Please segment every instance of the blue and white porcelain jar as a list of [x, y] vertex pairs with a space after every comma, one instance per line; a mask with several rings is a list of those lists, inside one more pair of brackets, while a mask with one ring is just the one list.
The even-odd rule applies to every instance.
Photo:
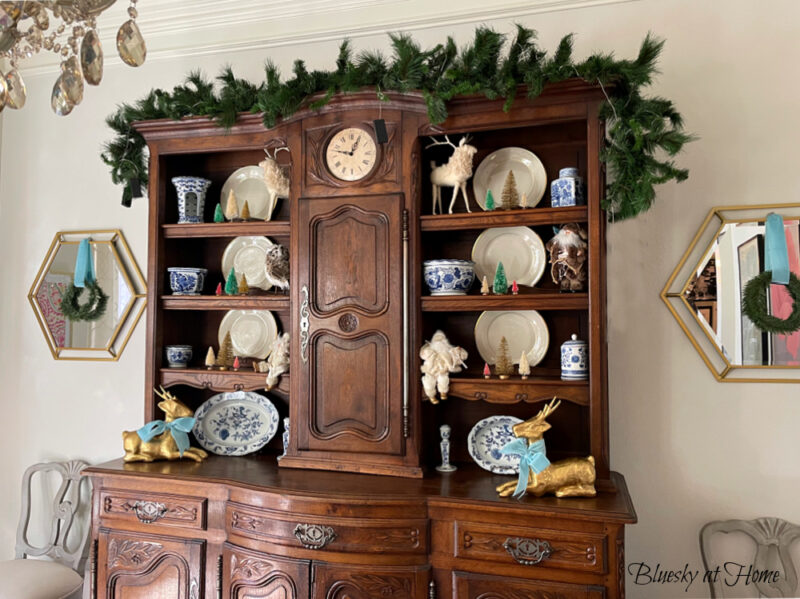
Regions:
[[192, 346], [188, 345], [167, 345], [165, 351], [169, 368], [186, 368], [193, 355]]
[[184, 176], [172, 178], [172, 182], [176, 189], [178, 197], [178, 202], [179, 224], [192, 223], [200, 223], [204, 222], [204, 208], [206, 192], [212, 181], [200, 177]]
[[551, 182], [551, 207], [561, 207], [585, 205], [585, 198], [583, 180], [578, 174], [578, 169], [574, 167], [560, 169], [559, 174], [559, 178]]
[[467, 260], [456, 260], [442, 259], [425, 261], [423, 265], [425, 281], [432, 295], [465, 295], [475, 281], [474, 262]]
[[578, 339], [577, 334], [572, 334], [571, 339], [561, 344], [561, 380], [588, 380], [588, 347], [586, 342]]
[[207, 273], [207, 269], [203, 268], [181, 267], [168, 267], [170, 285], [173, 295], [199, 295], [202, 291]]

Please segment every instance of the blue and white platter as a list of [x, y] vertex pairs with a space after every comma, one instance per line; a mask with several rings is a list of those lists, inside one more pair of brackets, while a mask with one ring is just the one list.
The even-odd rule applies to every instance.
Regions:
[[201, 405], [195, 413], [196, 423], [192, 431], [199, 444], [206, 450], [218, 455], [239, 456], [252, 453], [260, 449], [270, 441], [277, 432], [279, 420], [278, 411], [269, 399], [254, 392], [237, 391], [214, 395]]
[[518, 474], [520, 456], [500, 454], [500, 449], [515, 439], [512, 429], [513, 425], [524, 422], [520, 419], [512, 416], [491, 416], [480, 421], [473, 427], [468, 436], [468, 451], [473, 460], [482, 468], [496, 474], [509, 475]]

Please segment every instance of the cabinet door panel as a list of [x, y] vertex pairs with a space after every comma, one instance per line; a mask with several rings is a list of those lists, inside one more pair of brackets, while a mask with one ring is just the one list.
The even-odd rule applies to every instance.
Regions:
[[402, 307], [402, 196], [389, 196], [300, 200], [300, 253], [308, 258], [300, 264], [300, 284], [308, 299], [307, 317], [309, 336], [299, 344], [302, 353], [297, 447], [298, 451], [352, 452], [399, 456], [403, 453], [402, 395], [403, 316]]
[[223, 550], [223, 596], [227, 599], [309, 599], [309, 577], [310, 561], [277, 557], [247, 550], [226, 544]]
[[372, 599], [384, 597], [395, 599], [426, 599], [429, 574], [429, 566], [383, 567], [363, 566], [348, 566], [315, 562], [312, 599]]
[[601, 587], [528, 580], [460, 572], [453, 572], [453, 599], [605, 599], [605, 589]]
[[203, 593], [204, 541], [120, 532], [101, 529], [98, 541], [98, 599], [202, 599]]

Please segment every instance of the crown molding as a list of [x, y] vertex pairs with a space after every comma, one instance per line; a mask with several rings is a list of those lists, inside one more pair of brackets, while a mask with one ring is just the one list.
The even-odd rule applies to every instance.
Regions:
[[[147, 62], [161, 60], [265, 49], [275, 47], [359, 38], [399, 31], [414, 31], [501, 19], [511, 19], [536, 14], [639, 1], [632, 0], [498, 0], [490, 4], [482, 0], [461, 0], [458, 6], [443, 11], [434, 3], [424, 0], [254, 0], [144, 0], [138, 5], [140, 16], [137, 21], [148, 46]], [[127, 20], [127, 3], [121, 0], [100, 16], [98, 23], [107, 68], [123, 64], [116, 53], [115, 38], [118, 27]], [[28, 77], [59, 72], [59, 59], [51, 53], [42, 53], [20, 64], [20, 71]]]

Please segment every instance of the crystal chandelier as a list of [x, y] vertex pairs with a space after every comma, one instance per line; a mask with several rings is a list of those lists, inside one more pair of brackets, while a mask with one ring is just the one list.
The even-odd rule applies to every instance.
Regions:
[[[84, 81], [90, 85], [99, 85], [103, 72], [103, 52], [97, 31], [96, 18], [117, 0], [27, 0], [23, 1], [0, 1], [0, 58], [6, 58], [11, 68], [4, 75], [0, 72], [0, 112], [6, 106], [15, 109], [22, 108], [26, 100], [26, 87], [18, 69], [19, 62], [43, 50], [52, 52], [61, 58], [61, 73], [55, 83], [51, 96], [51, 105], [54, 112], [61, 116], [68, 115], [83, 98]], [[122, 61], [131, 66], [140, 66], [146, 59], [146, 45], [136, 22], [137, 15], [136, 0], [130, 0], [128, 11], [129, 20], [120, 27], [117, 36], [117, 48]]]

